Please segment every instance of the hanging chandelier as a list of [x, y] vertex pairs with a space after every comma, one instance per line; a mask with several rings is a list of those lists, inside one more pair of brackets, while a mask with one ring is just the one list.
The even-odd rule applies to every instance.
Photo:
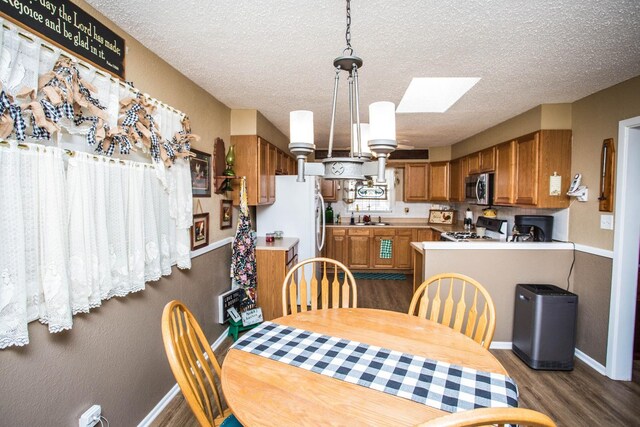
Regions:
[[[341, 55], [333, 60], [335, 72], [331, 121], [328, 151], [327, 156], [322, 162], [324, 167], [323, 178], [331, 180], [364, 180], [366, 176], [377, 175], [377, 183], [385, 183], [384, 174], [387, 156], [397, 148], [395, 130], [395, 105], [391, 102], [375, 102], [369, 106], [369, 124], [361, 123], [360, 118], [358, 71], [363, 65], [362, 59], [355, 55], [351, 43], [351, 17], [350, 0], [346, 0], [346, 46]], [[313, 111], [298, 110], [290, 112], [290, 140], [289, 151], [296, 156], [298, 168], [298, 181], [304, 181], [306, 158], [315, 151], [313, 121]], [[341, 72], [347, 72], [351, 143], [349, 157], [332, 157], [338, 90]], [[372, 156], [377, 157], [377, 162], [371, 162]]]

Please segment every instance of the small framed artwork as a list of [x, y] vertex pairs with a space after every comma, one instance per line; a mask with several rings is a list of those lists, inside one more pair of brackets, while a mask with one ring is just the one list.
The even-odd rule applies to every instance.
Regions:
[[220, 229], [224, 229], [231, 228], [232, 224], [232, 215], [233, 217], [232, 208], [232, 200], [221, 200], [221, 208], [220, 225]]
[[455, 216], [455, 210], [429, 210], [429, 218], [428, 222], [431, 224], [452, 224], [454, 220]]
[[211, 197], [211, 185], [212, 155], [193, 149], [190, 150], [196, 156], [191, 158], [190, 165], [192, 188], [192, 195], [195, 197]]
[[191, 228], [191, 249], [195, 250], [208, 245], [209, 243], [209, 213], [202, 213], [200, 214], [194, 214], [193, 218], [194, 218], [192, 227]]

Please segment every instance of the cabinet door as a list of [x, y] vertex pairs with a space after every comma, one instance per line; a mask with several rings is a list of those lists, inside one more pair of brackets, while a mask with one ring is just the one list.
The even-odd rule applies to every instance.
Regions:
[[430, 228], [420, 228], [416, 230], [416, 236], [415, 241], [422, 242], [427, 241], [431, 241], [432, 239], [432, 229]]
[[404, 171], [404, 200], [408, 202], [411, 201], [428, 201], [428, 173], [429, 163], [406, 163]]
[[539, 164], [538, 160], [539, 144], [539, 134], [535, 133], [516, 140], [516, 168], [515, 191], [515, 203], [522, 205], [536, 205], [537, 201], [538, 187], [538, 172]]
[[334, 259], [341, 262], [346, 265], [348, 265], [347, 254], [347, 228], [337, 228], [331, 227], [326, 230], [331, 230], [330, 234], [327, 236], [328, 240], [326, 245], [328, 249], [327, 252], [327, 257]]
[[281, 149], [276, 148], [276, 163], [275, 174], [278, 175], [286, 175], [286, 169], [287, 171], [286, 162], [286, 157], [285, 153], [280, 150]]
[[371, 252], [370, 247], [370, 234], [368, 229], [349, 229], [348, 234], [347, 253], [348, 257], [347, 262], [347, 266], [350, 268], [366, 269], [370, 267]]
[[257, 200], [258, 204], [268, 204], [269, 171], [268, 169], [269, 157], [269, 143], [261, 138], [258, 138], [258, 195]]
[[[372, 267], [375, 268], [390, 269], [394, 267], [394, 259], [397, 252], [397, 246], [395, 240], [395, 229], [389, 229], [377, 230], [373, 230], [373, 237], [371, 252], [372, 250]], [[391, 240], [391, 258], [381, 258], [381, 248], [383, 240]]]
[[273, 204], [275, 201], [275, 194], [276, 190], [275, 185], [276, 168], [277, 160], [277, 148], [269, 143], [268, 145], [269, 158], [268, 175], [268, 183], [267, 204]]
[[410, 244], [412, 240], [412, 230], [408, 229], [397, 229], [395, 238], [393, 251], [394, 267], [398, 269], [408, 269], [412, 268], [412, 253]]
[[495, 146], [493, 146], [483, 150], [479, 153], [480, 163], [480, 172], [493, 172], [495, 169]]
[[334, 202], [338, 201], [338, 195], [337, 197], [338, 192], [337, 188], [338, 188], [338, 180], [329, 180], [321, 179], [321, 192], [323, 199], [327, 202]]
[[496, 161], [494, 185], [494, 200], [495, 204], [510, 204], [514, 203], [515, 172], [515, 151], [516, 140], [499, 144], [496, 148]]
[[478, 152], [474, 153], [467, 156], [468, 162], [468, 174], [475, 174], [480, 172], [480, 153]]
[[449, 201], [464, 201], [464, 178], [462, 174], [461, 159], [457, 159], [450, 162], [449, 171]]
[[429, 201], [447, 201], [449, 196], [449, 162], [433, 162], [429, 164], [428, 173], [428, 185]]

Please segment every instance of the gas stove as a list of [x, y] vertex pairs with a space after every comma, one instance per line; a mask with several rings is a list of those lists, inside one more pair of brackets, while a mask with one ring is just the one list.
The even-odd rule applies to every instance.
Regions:
[[465, 231], [447, 232], [441, 233], [441, 241], [468, 242], [481, 242], [502, 241], [506, 241], [507, 225], [507, 221], [494, 218], [489, 218], [480, 216], [476, 223], [476, 229], [480, 227], [485, 228], [485, 235], [483, 236], [478, 235], [475, 231]]
[[485, 236], [479, 236], [477, 233], [469, 231], [465, 231], [463, 232], [445, 232], [440, 235], [447, 240], [456, 241], [464, 241], [475, 240], [486, 241], [497, 240], [485, 234]]

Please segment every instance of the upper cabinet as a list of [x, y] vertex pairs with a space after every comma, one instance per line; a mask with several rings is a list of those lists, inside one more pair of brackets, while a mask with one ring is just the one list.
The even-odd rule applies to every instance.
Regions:
[[[260, 137], [255, 135], [241, 135], [239, 136], [231, 136], [231, 143], [235, 146], [236, 158], [234, 169], [236, 176], [245, 176], [247, 187], [247, 199], [249, 205], [263, 205], [272, 204], [275, 200], [275, 175], [277, 160], [277, 155], [276, 148], [267, 141]], [[234, 204], [239, 204], [239, 191], [234, 191], [233, 196]], [[234, 190], [239, 190], [239, 180], [234, 181]]]
[[409, 202], [419, 202], [428, 201], [428, 183], [429, 163], [422, 162], [420, 163], [406, 163], [404, 171], [404, 201]]
[[495, 147], [493, 146], [475, 153], [473, 153], [467, 156], [468, 166], [468, 174], [472, 174], [488, 172], [493, 172], [495, 168]]
[[321, 179], [321, 194], [325, 202], [337, 202], [339, 198], [338, 194], [339, 192], [339, 181], [335, 180], [331, 180]]
[[513, 204], [515, 200], [515, 168], [516, 140], [497, 145], [495, 159], [496, 159], [494, 185], [494, 204]]
[[463, 159], [457, 159], [450, 162], [449, 171], [449, 201], [456, 202], [462, 202], [465, 200], [464, 181], [466, 174], [463, 173], [462, 167]]
[[480, 173], [480, 154], [481, 153], [477, 152], [466, 156], [467, 160], [468, 174], [475, 174]]
[[428, 170], [428, 201], [449, 201], [449, 162], [430, 162]]
[[[513, 204], [541, 208], [565, 208], [569, 206], [569, 198], [564, 191], [570, 182], [571, 154], [571, 130], [543, 130], [518, 138], [515, 142], [515, 200]], [[551, 178], [554, 174], [560, 177], [561, 181], [559, 193], [552, 188], [550, 184]]]

